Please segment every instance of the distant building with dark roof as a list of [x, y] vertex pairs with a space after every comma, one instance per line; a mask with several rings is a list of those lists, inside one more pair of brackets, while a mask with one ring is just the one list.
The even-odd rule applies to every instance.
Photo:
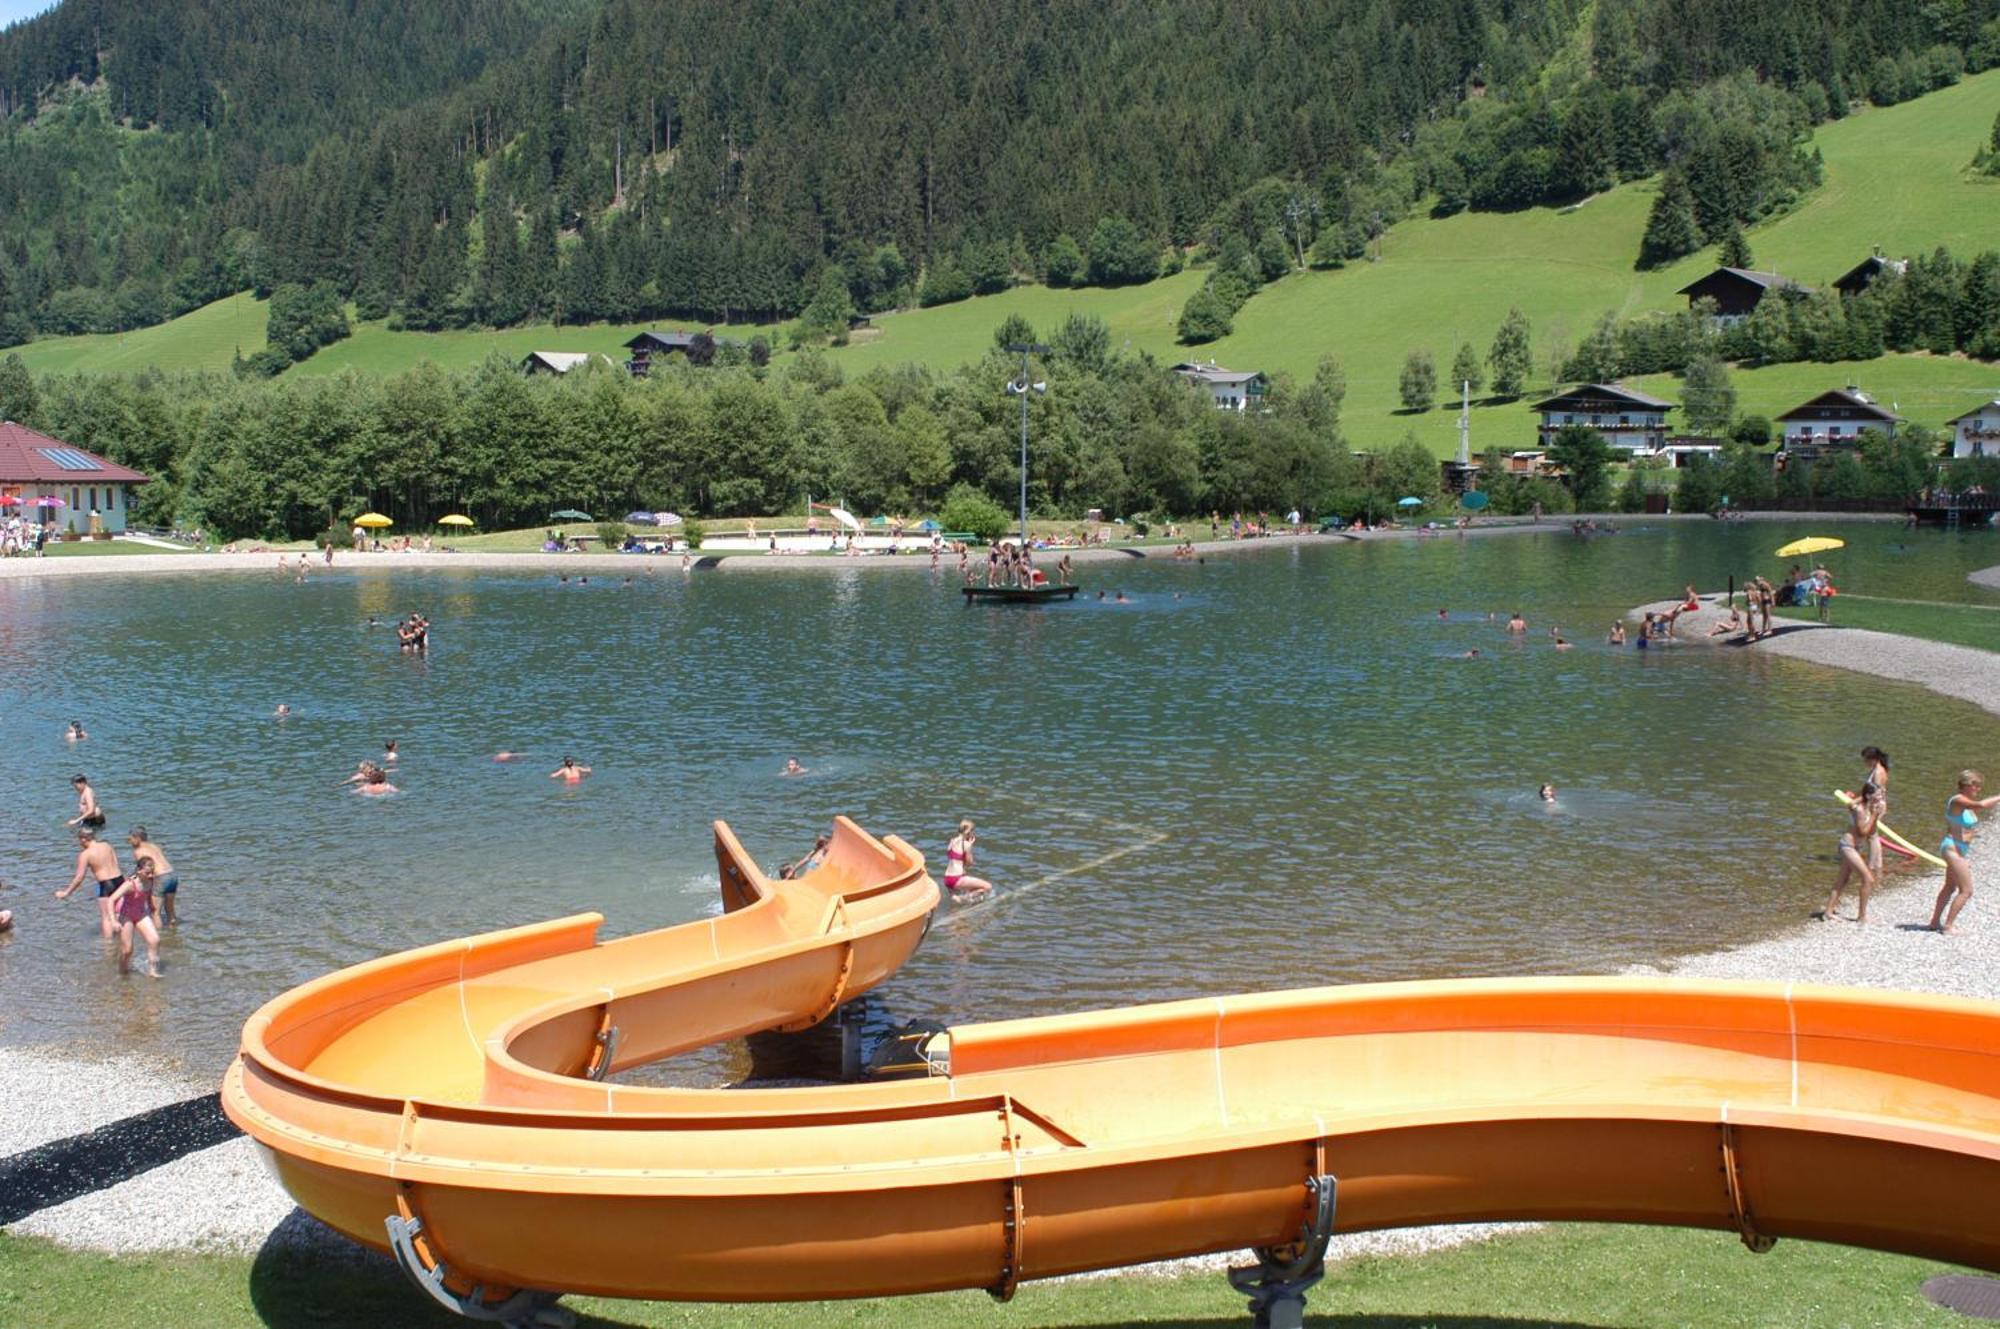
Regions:
[[1172, 367], [1172, 372], [1190, 383], [1205, 388], [1217, 408], [1241, 411], [1262, 409], [1268, 383], [1265, 375], [1259, 371], [1234, 371], [1223, 368], [1213, 362], [1183, 362]]
[[1871, 255], [1832, 283], [1833, 287], [1844, 297], [1851, 297], [1859, 294], [1884, 274], [1900, 276], [1907, 272], [1908, 260], [1890, 259], [1877, 253]]
[[126, 529], [132, 487], [149, 483], [150, 477], [12, 421], [0, 421], [0, 516], [20, 515], [48, 520], [63, 528], [73, 519], [78, 532], [88, 531], [88, 518], [95, 513], [103, 529], [114, 533]]
[[2000, 399], [1994, 399], [1950, 421], [1954, 429], [1953, 458], [2000, 457]]
[[1537, 438], [1545, 450], [1563, 427], [1582, 425], [1601, 433], [1612, 446], [1635, 452], [1652, 453], [1666, 443], [1666, 413], [1676, 408], [1674, 404], [1615, 384], [1582, 384], [1531, 406], [1542, 415]]
[[1680, 290], [1688, 298], [1690, 309], [1705, 299], [1713, 302], [1715, 322], [1721, 327], [1747, 319], [1769, 292], [1810, 294], [1810, 289], [1779, 274], [1731, 267], [1720, 267]]
[[1854, 445], [1863, 433], [1871, 430], [1892, 437], [1902, 418], [1851, 384], [1845, 389], [1825, 392], [1775, 418], [1783, 430], [1783, 450], [1789, 454], [1817, 454], [1833, 447]]
[[638, 334], [623, 344], [632, 353], [625, 366], [634, 377], [646, 377], [654, 358], [676, 353], [688, 355], [699, 339], [706, 338], [710, 345], [716, 348], [734, 344], [730, 339], [715, 337], [712, 332], [662, 331], [649, 330]]

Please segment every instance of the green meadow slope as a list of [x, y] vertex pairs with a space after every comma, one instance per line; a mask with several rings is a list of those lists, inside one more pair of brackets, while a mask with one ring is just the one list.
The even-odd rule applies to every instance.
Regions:
[[[1602, 311], [1629, 314], [1677, 306], [1675, 290], [1713, 266], [1712, 250], [1651, 273], [1632, 267], [1655, 185], [1649, 180], [1611, 190], [1576, 207], [1405, 221], [1387, 233], [1380, 259], [1332, 272], [1297, 273], [1267, 287], [1239, 313], [1232, 336], [1197, 349], [1173, 341], [1178, 310], [1204, 278], [1199, 270], [1124, 289], [1056, 290], [1032, 286], [945, 306], [884, 316], [832, 356], [851, 374], [909, 360], [946, 368], [985, 353], [996, 325], [1015, 312], [1049, 333], [1072, 311], [1105, 319], [1115, 344], [1172, 361], [1195, 355], [1234, 367], [1308, 375], [1323, 354], [1336, 353], [1348, 372], [1348, 431], [1356, 446], [1378, 446], [1411, 431], [1441, 454], [1457, 446], [1453, 404], [1411, 416], [1397, 409], [1399, 368], [1410, 348], [1429, 347], [1444, 374], [1462, 340], [1484, 351], [1509, 306], [1520, 306], [1535, 324], [1536, 388], [1552, 387], [1555, 362]], [[1817, 285], [1827, 283], [1877, 246], [1894, 255], [1947, 246], [1962, 255], [2000, 246], [2000, 182], [1971, 175], [1966, 165], [2000, 113], [2000, 70], [1901, 106], [1863, 111], [1821, 128], [1815, 141], [1826, 161], [1826, 181], [1801, 208], [1750, 233], [1757, 264]], [[1825, 388], [1855, 381], [1918, 421], [1935, 424], [2000, 391], [2000, 367], [1947, 357], [1891, 356], [1862, 364], [1777, 366], [1735, 375], [1743, 410], [1773, 413]], [[265, 309], [247, 297], [232, 297], [156, 328], [117, 337], [50, 338], [19, 349], [31, 369], [112, 372], [141, 368], [227, 368], [233, 353], [260, 345]], [[436, 333], [395, 332], [371, 322], [291, 373], [394, 372], [425, 359], [460, 368], [496, 350], [516, 359], [531, 350], [597, 351], [622, 359], [620, 344], [640, 326], [532, 327]], [[1473, 409], [1473, 448], [1531, 442], [1533, 417], [1520, 402]], [[1642, 386], [1676, 398], [1674, 380], [1655, 378]], [[748, 337], [757, 329], [727, 328], [724, 334]]]

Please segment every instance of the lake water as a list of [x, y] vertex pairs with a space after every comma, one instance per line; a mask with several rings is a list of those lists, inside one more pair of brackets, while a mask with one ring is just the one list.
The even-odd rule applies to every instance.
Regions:
[[[252, 574], [0, 581], [0, 900], [21, 922], [0, 944], [0, 1042], [140, 1049], [218, 1075], [250, 1010], [295, 982], [386, 951], [582, 910], [602, 910], [614, 935], [689, 920], [717, 907], [707, 822], [723, 816], [769, 865], [801, 853], [835, 812], [912, 840], [938, 870], [957, 817], [980, 821], [980, 867], [1000, 888], [993, 904], [946, 912], [882, 1001], [895, 1018], [983, 1019], [1302, 984], [1499, 973], [1598, 971], [1747, 938], [1796, 921], [1825, 889], [1841, 815], [1826, 791], [1858, 777], [1857, 749], [1878, 742], [1896, 761], [1895, 823], [1919, 841], [1932, 835], [1951, 771], [2000, 758], [2000, 720], [1917, 688], [1737, 651], [1608, 649], [1604, 629], [1630, 605], [1779, 564], [1768, 552], [1803, 529], [1672, 524], [1582, 542], [1564, 533], [1356, 544], [1337, 539], [1184, 566], [1158, 560], [1084, 568], [1088, 587], [1126, 590], [1134, 604], [965, 609], [949, 573], [656, 574], [560, 586], [551, 574], [334, 572], [300, 585]], [[165, 979], [118, 978], [98, 944], [88, 888], [61, 906], [47, 896], [71, 871], [69, 775], [82, 769], [100, 790], [114, 841], [143, 821], [176, 861], [184, 921], [165, 947]], [[1835, 564], [1848, 591], [2000, 604], [1963, 574], [2000, 561], [2000, 539], [1819, 524], [1851, 542]], [[389, 737], [400, 741], [399, 796], [369, 800], [338, 784]], [[387, 624], [414, 608], [435, 622], [429, 658], [400, 655]], [[596, 769], [579, 789], [546, 778], [565, 753]], [[1497, 622], [1518, 608], [1533, 631], [1510, 642]], [[1554, 622], [1581, 644], [1558, 653], [1543, 633]], [[74, 716], [92, 736], [74, 747], [60, 735]], [[1544, 779], [1561, 790], [1554, 808], [1533, 797]]]

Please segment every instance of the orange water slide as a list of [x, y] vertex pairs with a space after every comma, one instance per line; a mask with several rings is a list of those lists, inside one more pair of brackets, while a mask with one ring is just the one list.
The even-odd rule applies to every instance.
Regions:
[[525, 1321], [556, 1292], [662, 1299], [781, 1300], [986, 1288], [1004, 1296], [1021, 1280], [1218, 1250], [1264, 1248], [1302, 1272], [1315, 1223], [1345, 1231], [1492, 1219], [1612, 1220], [1738, 1230], [1755, 1249], [1780, 1236], [1840, 1242], [2000, 1268], [2000, 1006], [1939, 997], [1769, 984], [1598, 978], [1451, 981], [1308, 989], [957, 1027], [931, 1040], [929, 1076], [856, 1085], [765, 1090], [690, 1090], [618, 1084], [616, 1072], [756, 1030], [806, 1027], [891, 974], [919, 944], [940, 896], [915, 850], [839, 820], [826, 866], [799, 880], [768, 881], [720, 822], [715, 835], [726, 912], [719, 917], [599, 944], [594, 914], [432, 946], [345, 969], [273, 1000], [251, 1019], [222, 1091], [227, 1114], [260, 1144], [301, 1206], [361, 1243], [393, 1251], [430, 1294], [470, 1315]]

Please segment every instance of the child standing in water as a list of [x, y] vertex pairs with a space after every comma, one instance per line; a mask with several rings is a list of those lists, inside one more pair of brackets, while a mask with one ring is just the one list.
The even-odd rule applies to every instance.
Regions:
[[152, 919], [155, 872], [151, 859], [141, 858], [133, 873], [126, 877], [110, 898], [110, 903], [117, 925], [120, 948], [119, 973], [130, 972], [133, 949], [133, 931], [137, 929], [147, 948], [147, 972], [150, 977], [159, 978], [158, 950], [160, 937]]

